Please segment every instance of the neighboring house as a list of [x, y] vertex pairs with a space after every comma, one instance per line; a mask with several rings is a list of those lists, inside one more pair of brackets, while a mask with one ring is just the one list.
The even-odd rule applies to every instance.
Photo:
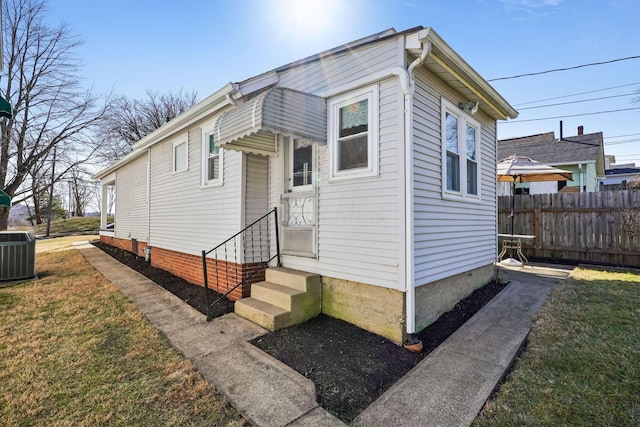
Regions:
[[636, 167], [635, 163], [619, 164], [615, 164], [615, 156], [611, 155], [605, 155], [605, 176], [600, 179], [600, 185], [601, 189], [605, 189], [609, 186], [613, 186], [615, 188], [632, 187], [636, 187], [640, 188], [640, 168]]
[[[218, 244], [277, 207], [282, 266], [321, 276], [321, 299], [316, 309], [399, 342], [433, 322], [466, 295], [495, 278], [497, 250], [496, 122], [517, 116], [517, 112], [431, 29], [420, 27], [401, 32], [391, 29], [281, 67], [249, 79], [227, 85], [135, 144], [132, 153], [96, 175], [103, 185], [103, 204], [107, 203], [107, 187], [116, 186], [115, 229], [106, 231], [106, 217], [102, 217], [101, 241], [142, 254], [147, 247], [152, 264], [203, 285], [202, 251]], [[247, 236], [237, 257], [225, 253], [209, 254], [206, 265], [221, 263], [242, 272], [253, 259], [247, 255]], [[272, 254], [276, 249], [274, 224], [257, 233]], [[230, 295], [234, 300], [248, 295], [251, 284]], [[257, 302], [265, 313], [279, 309]], [[238, 306], [246, 307], [253, 299], [245, 298]], [[221, 280], [230, 282], [232, 274], [226, 274]]]
[[[605, 164], [602, 132], [583, 134], [583, 126], [578, 126], [578, 135], [567, 137], [561, 135], [559, 139], [555, 139], [555, 132], [550, 132], [517, 138], [498, 140], [498, 156], [499, 160], [506, 158], [514, 154], [524, 155], [542, 163], [572, 172], [573, 176], [573, 181], [521, 183], [516, 184], [516, 192], [535, 194], [566, 192], [592, 192], [599, 191], [599, 179], [605, 176]], [[508, 185], [499, 185], [498, 195], [510, 195], [510, 190]]]

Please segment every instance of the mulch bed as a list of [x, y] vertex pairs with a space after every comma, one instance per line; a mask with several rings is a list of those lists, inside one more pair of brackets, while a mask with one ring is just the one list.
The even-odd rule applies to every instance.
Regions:
[[[314, 382], [316, 386], [318, 402], [321, 406], [345, 422], [350, 422], [390, 387], [443, 342], [507, 285], [493, 282], [475, 291], [416, 336], [423, 342], [423, 350], [419, 353], [412, 353], [380, 336], [366, 331], [346, 322], [322, 315], [307, 322], [271, 333], [253, 340], [252, 344], [291, 367]], [[100, 249], [159, 284], [199, 311], [206, 314], [203, 287], [192, 284], [165, 271], [151, 266], [142, 258], [121, 249], [100, 243], [93, 244]], [[224, 299], [215, 308], [214, 318], [233, 311], [234, 302]]]
[[[164, 270], [152, 266], [142, 258], [130, 252], [99, 242], [92, 242], [92, 244], [117, 260], [140, 273], [175, 295], [191, 306], [205, 315], [207, 312], [207, 305], [205, 301], [205, 292], [204, 287], [193, 284]], [[234, 311], [234, 302], [223, 297], [216, 305], [211, 308], [211, 313], [212, 317], [218, 317]], [[222, 295], [216, 292], [211, 290], [209, 294], [210, 301], [212, 302]]]

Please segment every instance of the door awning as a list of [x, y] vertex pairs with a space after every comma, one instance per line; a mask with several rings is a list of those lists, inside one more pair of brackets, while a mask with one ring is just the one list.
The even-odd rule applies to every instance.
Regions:
[[215, 142], [218, 147], [264, 155], [274, 155], [276, 151], [275, 139], [278, 134], [295, 138], [304, 141], [326, 144], [327, 124], [326, 99], [314, 95], [280, 87], [275, 87], [222, 114], [217, 120], [214, 128]]

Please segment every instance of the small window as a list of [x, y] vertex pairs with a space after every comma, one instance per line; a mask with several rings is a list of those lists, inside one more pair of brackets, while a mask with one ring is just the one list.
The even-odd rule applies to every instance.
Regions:
[[290, 179], [291, 183], [291, 189], [294, 190], [308, 189], [313, 183], [313, 146], [310, 144], [302, 144], [298, 139], [293, 140], [291, 156], [291, 175]]
[[446, 127], [446, 160], [447, 166], [446, 170], [447, 190], [460, 192], [460, 162], [458, 138], [458, 121], [457, 117], [447, 112], [445, 121]]
[[214, 130], [214, 123], [202, 127], [202, 186], [213, 186], [222, 184], [223, 164], [223, 150], [216, 145]]
[[188, 166], [188, 144], [186, 138], [185, 139], [177, 141], [173, 143], [173, 172], [178, 172], [187, 170]]
[[443, 169], [442, 191], [445, 198], [460, 198], [479, 199], [480, 189], [480, 133], [481, 127], [477, 121], [446, 100], [442, 98], [442, 127], [443, 139], [442, 143]]
[[378, 142], [377, 138], [378, 92], [377, 86], [373, 86], [331, 101], [329, 110], [331, 178], [336, 179], [371, 176], [376, 176], [378, 172]]
[[466, 144], [467, 150], [466, 154], [467, 162], [467, 171], [466, 175], [467, 179], [467, 193], [471, 195], [478, 195], [478, 168], [476, 150], [477, 152], [476, 132], [476, 128], [467, 124], [466, 127]]

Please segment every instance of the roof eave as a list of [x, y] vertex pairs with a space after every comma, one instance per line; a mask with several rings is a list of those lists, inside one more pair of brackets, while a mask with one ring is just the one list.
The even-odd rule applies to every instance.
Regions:
[[181, 130], [204, 117], [232, 103], [229, 97], [239, 92], [238, 84], [233, 83], [229, 83], [197, 104], [187, 111], [179, 115], [162, 126], [141, 139], [133, 145], [133, 149], [142, 149], [154, 144], [164, 138]]
[[479, 96], [484, 96], [489, 103], [503, 120], [512, 119], [518, 117], [518, 111], [514, 108], [483, 78], [430, 27], [418, 32], [417, 37], [422, 42], [430, 41], [435, 48], [432, 50], [431, 55], [435, 61], [439, 63], [464, 84], [469, 83], [472, 90], [477, 91]]
[[201, 119], [227, 106], [232, 104], [234, 98], [242, 96], [237, 83], [228, 83], [220, 89], [195, 105], [187, 111], [179, 115], [165, 124], [144, 137], [132, 145], [132, 152], [107, 167], [94, 175], [92, 179], [101, 179], [141, 155], [145, 149], [180, 131]]

